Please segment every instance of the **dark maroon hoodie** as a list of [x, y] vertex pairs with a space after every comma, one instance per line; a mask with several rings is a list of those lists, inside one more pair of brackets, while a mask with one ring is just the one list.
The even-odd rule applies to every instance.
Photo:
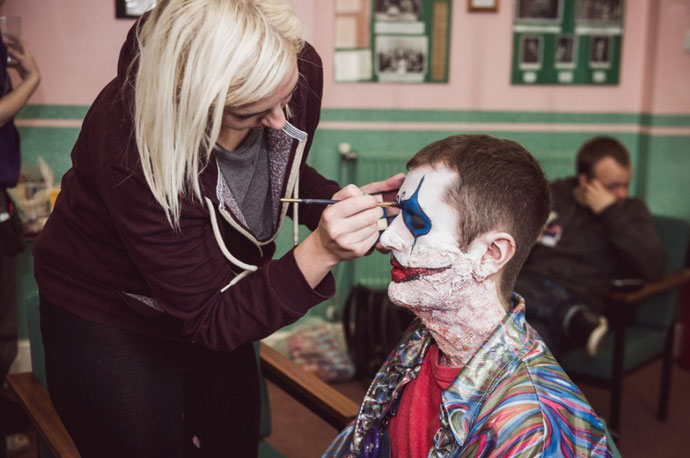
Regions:
[[[173, 230], [148, 187], [142, 171], [134, 137], [132, 117], [133, 90], [126, 82], [127, 69], [136, 51], [134, 25], [120, 53], [117, 77], [103, 89], [86, 115], [81, 132], [71, 154], [73, 166], [64, 176], [56, 207], [34, 247], [34, 271], [40, 292], [50, 303], [84, 319], [112, 327], [167, 339], [199, 342], [212, 349], [229, 350], [267, 335], [302, 316], [307, 310], [333, 294], [335, 286], [331, 273], [313, 290], [297, 267], [292, 250], [280, 259], [271, 260], [275, 247], [273, 241], [288, 209], [278, 200], [285, 195], [329, 199], [340, 187], [326, 179], [304, 163], [319, 119], [322, 89], [322, 66], [318, 54], [307, 44], [298, 58], [300, 80], [290, 104], [293, 115], [288, 126], [281, 131], [267, 129], [275, 233], [267, 240], [256, 240], [243, 223], [231, 196], [227, 196], [215, 159], [211, 159], [200, 175], [204, 203], [186, 197], [182, 202], [179, 232]], [[317, 226], [323, 207], [300, 208], [299, 221], [312, 229]], [[228, 284], [241, 273], [241, 279], [228, 288]]]

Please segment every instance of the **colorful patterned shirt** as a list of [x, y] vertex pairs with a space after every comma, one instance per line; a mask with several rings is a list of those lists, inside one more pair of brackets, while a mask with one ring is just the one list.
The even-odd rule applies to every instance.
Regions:
[[[510, 456], [612, 456], [602, 420], [598, 418], [584, 396], [563, 371], [539, 336], [524, 320], [524, 299], [513, 293], [513, 308], [460, 372], [449, 388], [443, 393], [440, 414], [441, 427], [435, 435], [428, 457]], [[323, 456], [328, 457], [390, 456], [387, 422], [395, 413], [405, 385], [416, 377], [432, 341], [429, 331], [419, 323], [408, 330], [397, 348], [391, 353], [371, 384], [355, 421], [337, 436]]]

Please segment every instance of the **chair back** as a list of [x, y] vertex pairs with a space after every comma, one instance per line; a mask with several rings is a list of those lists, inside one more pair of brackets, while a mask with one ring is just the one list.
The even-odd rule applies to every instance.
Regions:
[[[667, 258], [665, 273], [671, 273], [683, 267], [688, 246], [689, 224], [684, 220], [677, 218], [662, 216], [654, 216], [657, 232], [663, 245]], [[669, 327], [676, 317], [680, 288], [674, 288], [640, 303], [637, 309], [637, 322], [648, 325], [665, 328]]]

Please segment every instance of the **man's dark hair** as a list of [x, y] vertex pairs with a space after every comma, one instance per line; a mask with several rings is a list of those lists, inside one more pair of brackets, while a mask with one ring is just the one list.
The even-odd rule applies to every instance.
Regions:
[[613, 138], [600, 136], [591, 139], [581, 146], [577, 154], [576, 165], [578, 175], [583, 174], [589, 178], [593, 178], [593, 170], [595, 165], [602, 159], [606, 157], [610, 157], [621, 166], [626, 168], [630, 166], [630, 160], [628, 151], [620, 142]]
[[447, 198], [458, 209], [459, 220], [460, 248], [465, 250], [476, 237], [492, 230], [504, 231], [512, 235], [516, 243], [515, 254], [505, 267], [499, 288], [500, 294], [509, 299], [518, 273], [529, 254], [548, 217], [550, 210], [550, 191], [548, 182], [538, 163], [523, 146], [513, 141], [495, 138], [485, 135], [456, 135], [432, 143], [420, 150], [407, 164], [408, 170], [421, 166], [442, 164], [458, 174], [457, 182], [448, 192]]

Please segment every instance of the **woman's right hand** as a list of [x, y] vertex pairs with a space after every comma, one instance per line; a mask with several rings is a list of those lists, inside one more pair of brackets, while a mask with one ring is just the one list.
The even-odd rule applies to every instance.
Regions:
[[329, 206], [324, 210], [318, 228], [296, 248], [294, 253], [297, 264], [311, 286], [315, 288], [334, 266], [343, 261], [358, 258], [368, 253], [377, 240], [379, 234], [376, 222], [384, 215], [382, 209], [377, 206], [378, 200], [373, 196], [363, 195], [361, 190], [353, 185], [348, 185], [333, 195], [333, 199], [341, 201]]
[[34, 79], [38, 81], [40, 80], [40, 73], [36, 62], [32, 54], [24, 42], [20, 40], [8, 40], [7, 45], [8, 54], [11, 58], [8, 67], [16, 69], [22, 79], [23, 80]]

